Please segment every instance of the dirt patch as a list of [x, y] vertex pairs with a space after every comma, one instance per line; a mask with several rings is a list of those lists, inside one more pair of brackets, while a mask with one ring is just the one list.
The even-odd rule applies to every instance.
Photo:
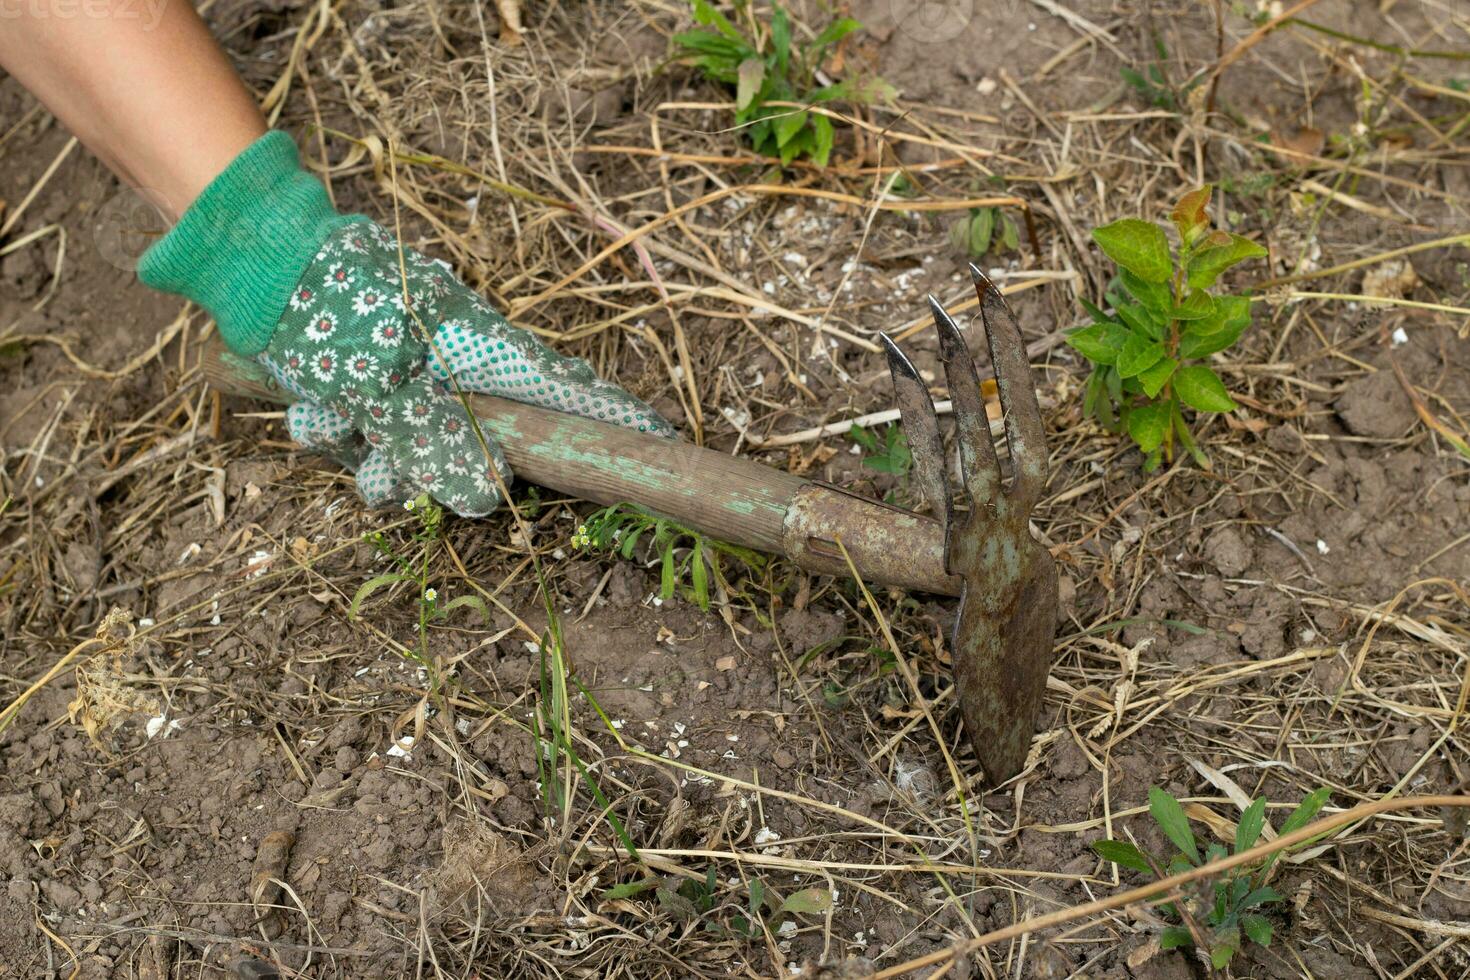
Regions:
[[1390, 440], [1401, 438], [1408, 433], [1417, 420], [1410, 400], [1402, 386], [1390, 371], [1379, 370], [1346, 384], [1334, 405], [1339, 418], [1348, 431], [1355, 435]]
[[[413, 515], [364, 511], [335, 467], [291, 450], [274, 407], [214, 395], [189, 369], [207, 325], [138, 285], [96, 233], [118, 185], [80, 150], [57, 167], [8, 240], [55, 223], [68, 232], [63, 263], [49, 237], [0, 257], [0, 501], [0, 684], [8, 703], [123, 608], [139, 629], [126, 658], [78, 656], [0, 735], [0, 977], [79, 977], [724, 976], [860, 976], [1127, 886], [1088, 846], [1111, 832], [1166, 850], [1143, 810], [1152, 784], [1184, 799], [1203, 838], [1239, 814], [1216, 772], [1281, 820], [1309, 789], [1333, 786], [1332, 811], [1391, 792], [1455, 792], [1470, 775], [1451, 716], [1461, 685], [1470, 471], [1449, 440], [1425, 426], [1412, 398], [1454, 434], [1470, 414], [1470, 342], [1444, 312], [1269, 293], [1241, 347], [1215, 362], [1245, 408], [1201, 429], [1213, 466], [1142, 473], [1139, 457], [1080, 416], [1083, 364], [1055, 343], [1035, 359], [1053, 456], [1048, 494], [1034, 518], [1062, 567], [1063, 603], [1051, 689], [1027, 771], [1001, 789], [981, 788], [950, 694], [949, 604], [895, 593], [876, 596], [896, 649], [855, 587], [788, 567], [729, 564], [709, 612], [682, 595], [663, 601], [656, 567], [577, 552], [568, 542], [588, 507], [520, 488], [529, 540], [503, 514], [420, 541]], [[872, 210], [873, 187], [901, 161], [920, 198], [949, 201], [1003, 187], [1031, 204], [1038, 250], [985, 256], [1033, 343], [1077, 322], [1077, 296], [1098, 299], [1106, 278], [1086, 231], [1125, 213], [1156, 217], [1200, 175], [1223, 184], [1216, 210], [1273, 251], [1252, 277], [1309, 273], [1464, 227], [1466, 197], [1452, 62], [1412, 59], [1414, 85], [1391, 54], [1299, 26], [1275, 32], [1221, 76], [1212, 117], [1180, 88], [1217, 58], [1210, 9], [976, 3], [950, 24], [879, 2], [853, 5], [870, 29], [843, 51], [900, 92], [894, 107], [846, 107], [829, 171], [748, 164], [716, 89], [663, 57], [688, 19], [662, 7], [596, 3], [527, 13], [528, 44], [509, 48], [472, 8], [345, 4], [305, 51], [281, 121], [327, 164], [338, 204], [404, 220], [405, 237], [695, 433], [692, 374], [705, 444], [749, 453], [749, 434], [787, 433], [891, 406], [883, 359], [860, 342], [920, 319], [922, 292], [962, 299], [964, 257], [945, 243], [956, 212]], [[1470, 916], [1458, 845], [1437, 813], [1415, 811], [1279, 870], [1272, 948], [1252, 950], [1237, 972], [1282, 977], [1464, 969], [1428, 923]], [[1188, 954], [1157, 951], [1158, 913], [1134, 909], [959, 958], [950, 975], [1175, 977], [1203, 975]], [[637, 255], [618, 253], [539, 306], [522, 305], [608, 244], [604, 231], [439, 168], [405, 163], [387, 188], [351, 143], [315, 132], [378, 134], [638, 226], [702, 195], [742, 187], [649, 233], [676, 324]], [[216, 4], [213, 23], [258, 92], [271, 88], [314, 4]], [[68, 138], [10, 79], [0, 80], [0, 196], [14, 208], [45, 175]], [[1463, 249], [1430, 249], [1371, 281], [1357, 270], [1281, 288], [1467, 306]], [[848, 439], [830, 438], [754, 454], [773, 466], [908, 502], [907, 482], [872, 468]], [[1435, 4], [1397, 3], [1389, 16], [1326, 0], [1310, 16], [1336, 32], [1441, 47], [1457, 29]], [[389, 566], [366, 533], [426, 563], [440, 594], [483, 599], [420, 633], [411, 588], [381, 589], [351, 615], [355, 591]], [[119, 718], [89, 734], [67, 718], [90, 679]], [[793, 323], [722, 291], [710, 263], [804, 318]], [[906, 342], [942, 398], [937, 344], [922, 330]], [[768, 194], [777, 179], [848, 195], [860, 205]], [[284, 831], [293, 843], [258, 892], [262, 846]], [[783, 899], [818, 889], [832, 910], [780, 915]], [[1268, 150], [1321, 135], [1310, 165]], [[1168, 82], [1139, 88], [1119, 72], [1153, 65]], [[1229, 10], [1226, 50], [1255, 26]]]

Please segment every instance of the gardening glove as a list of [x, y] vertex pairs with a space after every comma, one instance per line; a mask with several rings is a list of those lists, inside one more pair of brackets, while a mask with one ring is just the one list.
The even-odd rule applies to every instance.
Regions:
[[149, 286], [189, 297], [213, 314], [224, 341], [237, 353], [258, 359], [282, 387], [300, 399], [286, 414], [291, 437], [356, 469], [358, 491], [371, 505], [426, 492], [460, 515], [483, 516], [501, 501], [497, 478], [508, 483], [511, 474], [497, 446], [487, 438], [489, 459], [460, 402], [446, 384], [452, 373], [466, 391], [488, 393], [666, 436], [673, 427], [628, 392], [597, 378], [585, 361], [561, 356], [509, 323], [453, 275], [447, 264], [401, 248], [387, 231], [362, 215], [338, 215], [320, 182], [301, 168], [293, 141], [276, 131], [259, 138], [210, 184], [171, 231], [141, 257], [138, 275]]

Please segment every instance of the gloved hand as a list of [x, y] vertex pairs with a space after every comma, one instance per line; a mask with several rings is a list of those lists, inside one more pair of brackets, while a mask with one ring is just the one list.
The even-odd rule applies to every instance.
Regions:
[[[369, 504], [412, 497], [425, 490], [456, 513], [481, 516], [500, 503], [493, 465], [507, 484], [512, 476], [494, 442], [481, 445], [448, 381], [451, 372], [465, 391], [487, 393], [662, 435], [673, 435], [673, 429], [639, 400], [596, 377], [586, 362], [561, 356], [507, 321], [452, 275], [447, 265], [405, 248], [401, 276], [398, 244], [379, 225], [362, 219], [333, 233], [310, 263], [260, 359], [282, 386], [302, 399], [288, 411], [288, 428], [295, 441], [351, 462], [360, 432], [367, 453], [358, 466], [358, 490]], [[419, 338], [423, 333], [409, 308], [434, 332], [433, 348]]]
[[[269, 133], [246, 150], [204, 192], [170, 233], [144, 255], [138, 274], [148, 284], [193, 298], [214, 315], [224, 339], [236, 352], [257, 357], [283, 387], [301, 399], [287, 411], [287, 428], [295, 440], [356, 467], [358, 491], [370, 505], [426, 493], [463, 516], [488, 514], [501, 500], [494, 471], [507, 483], [512, 475], [499, 450], [488, 438], [489, 458], [447, 382], [451, 372], [464, 390], [492, 394], [662, 435], [673, 435], [673, 428], [640, 400], [597, 377], [584, 361], [561, 356], [507, 321], [453, 275], [446, 264], [403, 249], [381, 227], [363, 216], [336, 215], [319, 182], [301, 170], [293, 143], [282, 133]], [[423, 334], [432, 330], [435, 354]]]

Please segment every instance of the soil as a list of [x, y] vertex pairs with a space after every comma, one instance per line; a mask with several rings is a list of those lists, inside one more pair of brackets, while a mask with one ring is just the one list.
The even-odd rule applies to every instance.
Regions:
[[[570, 549], [589, 506], [521, 488], [546, 583], [543, 596], [511, 519], [446, 520], [429, 576], [445, 594], [487, 597], [432, 624], [418, 660], [418, 609], [403, 587], [375, 592], [354, 611], [359, 587], [391, 566], [365, 534], [416, 556], [416, 516], [363, 509], [331, 463], [292, 450], [275, 407], [207, 392], [191, 368], [208, 324], [137, 283], [114, 223], [137, 202], [9, 78], [0, 78], [0, 195], [12, 213], [65, 154], [1, 247], [54, 224], [67, 235], [60, 266], [55, 235], [0, 257], [0, 476], [0, 685], [7, 703], [68, 657], [0, 737], [0, 980], [16, 977], [861, 976], [1137, 882], [1097, 859], [1089, 844], [1112, 833], [1165, 854], [1165, 838], [1141, 813], [1153, 784], [1185, 800], [1202, 840], [1239, 818], [1231, 793], [1268, 797], [1275, 826], [1316, 785], [1332, 786], [1330, 812], [1381, 796], [1461, 792], [1470, 776], [1463, 735], [1450, 724], [1464, 674], [1470, 467], [1418, 408], [1464, 437], [1470, 410], [1470, 346], [1461, 317], [1358, 301], [1264, 302], [1242, 347], [1216, 363], [1245, 408], [1202, 429], [1213, 466], [1142, 471], [1141, 458], [1079, 413], [1085, 366], [1062, 345], [1034, 359], [1053, 452], [1053, 476], [1034, 522], [1063, 570], [1056, 668], [1027, 771], [1001, 788], [983, 788], [948, 692], [948, 602], [880, 592], [915, 694], [852, 583], [734, 562], [710, 612], [683, 595], [662, 601], [658, 568]], [[1451, 131], [1465, 104], [1415, 88], [1377, 120], [1364, 167], [1394, 179], [1343, 185], [1355, 207], [1330, 206], [1300, 182], [1336, 180], [1253, 149], [1253, 135], [1319, 130], [1339, 145], [1365, 110], [1348, 58], [1377, 80], [1391, 76], [1389, 55], [1303, 30], [1276, 32], [1220, 78], [1221, 121], [1192, 130], [1120, 81], [1119, 67], [1152, 60], [1156, 31], [1179, 79], [1217, 57], [1209, 6], [1131, 5], [1030, 3], [905, 5], [876, 0], [852, 5], [869, 29], [845, 52], [895, 86], [919, 126], [987, 152], [1037, 212], [1041, 254], [986, 256], [1003, 274], [1062, 269], [1093, 299], [1107, 277], [1085, 229], [1142, 207], [1160, 219], [1208, 146], [1207, 176], [1236, 178], [1223, 206], [1272, 247], [1270, 275], [1327, 267], [1465, 227], [1463, 142], [1440, 151], [1402, 104]], [[501, 71], [500, 123], [559, 149], [510, 154], [517, 181], [560, 195], [571, 172], [631, 226], [668, 210], [654, 163], [587, 151], [587, 145], [648, 145], [655, 106], [726, 97], [682, 68], [656, 70], [681, 19], [664, 6], [599, 3], [525, 13], [527, 45], [508, 49], [487, 4], [486, 47], [472, 10], [348, 2], [305, 60], [280, 125], [368, 134], [381, 124], [413, 147], [490, 171], [485, 58]], [[1272, 947], [1252, 947], [1233, 969], [1251, 977], [1463, 975], [1470, 953], [1433, 924], [1470, 920], [1465, 848], [1449, 815], [1419, 810], [1358, 828], [1326, 850], [1280, 865]], [[707, 237], [730, 272], [812, 316], [842, 297], [835, 321], [863, 336], [918, 317], [922, 290], [959, 296], [964, 258], [945, 243], [952, 218], [749, 199], [691, 214], [673, 243]], [[787, 432], [889, 406], [881, 356], [780, 322], [694, 306], [681, 316], [703, 386], [706, 444], [749, 453], [740, 430]], [[506, 238], [533, 214], [454, 174], [405, 177], [434, 207], [404, 214], [406, 238], [445, 255], [503, 306], [548, 287], [605, 243], [590, 230]], [[948, 976], [1173, 978], [1206, 974], [1191, 954], [1157, 950], [1161, 913], [1141, 906], [956, 958]], [[313, 3], [212, 4], [210, 22], [257, 92], [271, 88]], [[691, 430], [690, 412], [648, 341], [602, 332], [565, 343]], [[1464, 40], [1443, 5], [1407, 3], [1367, 16], [1346, 0], [1323, 0], [1310, 15], [1328, 27], [1438, 49]], [[756, 454], [772, 465], [902, 500], [907, 488], [835, 438]], [[1414, 253], [1407, 299], [1463, 307], [1470, 292], [1463, 247]], [[393, 193], [344, 142], [326, 142], [338, 205], [391, 216]], [[567, 707], [579, 771], [547, 739], [549, 607], [575, 681]], [[726, 115], [695, 109], [660, 114], [663, 143], [691, 153], [736, 154]], [[1029, 342], [1077, 321], [1065, 275], [1012, 297]], [[955, 151], [915, 140], [891, 150], [939, 198], [975, 194], [983, 174], [920, 168]], [[833, 898], [826, 910], [750, 920], [755, 889], [788, 897], [814, 889]], [[547, 329], [611, 316], [594, 298], [563, 296], [524, 321]], [[672, 202], [770, 174], [678, 167]], [[907, 345], [942, 389], [934, 338], [919, 332]], [[1366, 290], [1358, 271], [1303, 284], [1324, 293]], [[1457, 62], [1425, 61], [1414, 70], [1445, 88]], [[83, 647], [115, 608], [112, 645]], [[963, 818], [946, 755], [953, 757], [972, 811]], [[648, 315], [665, 351], [676, 348], [671, 325]], [[610, 280], [647, 278], [632, 254]], [[1232, 10], [1226, 48], [1253, 28]], [[835, 158], [863, 149], [844, 127]], [[864, 195], [865, 177], [831, 186]]]

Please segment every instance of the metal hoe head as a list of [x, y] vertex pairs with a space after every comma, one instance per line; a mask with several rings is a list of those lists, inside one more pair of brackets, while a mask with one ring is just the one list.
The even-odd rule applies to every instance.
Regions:
[[929, 296], [955, 417], [962, 489], [969, 507], [958, 512], [952, 502], [942, 442], [932, 398], [913, 364], [890, 338], [883, 336], [902, 420], [914, 462], [913, 475], [917, 488], [945, 528], [945, 569], [963, 582], [951, 645], [956, 680], [964, 725], [989, 782], [995, 784], [1012, 777], [1023, 767], [1043, 697], [1052, 654], [1058, 596], [1057, 571], [1049, 552], [1029, 534], [1029, 517], [1047, 478], [1047, 455], [1043, 426], [1026, 352], [1016, 320], [993, 282], [971, 263], [1001, 403], [1010, 468], [1007, 486], [992, 440], [976, 367], [958, 327], [935, 298]]

